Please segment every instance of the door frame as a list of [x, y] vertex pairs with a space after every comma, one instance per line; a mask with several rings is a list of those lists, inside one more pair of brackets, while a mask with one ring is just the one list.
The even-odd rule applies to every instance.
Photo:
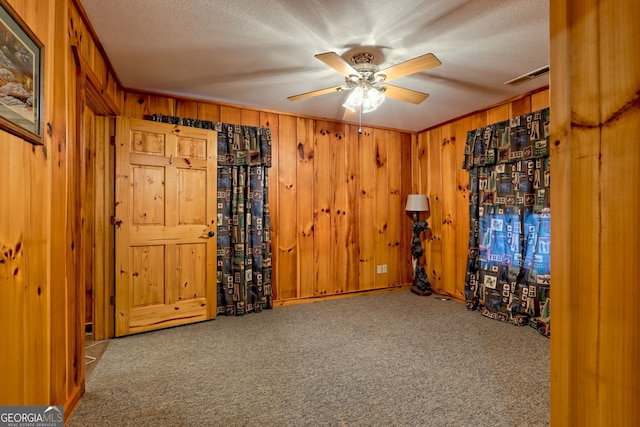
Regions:
[[[115, 308], [113, 298], [115, 294], [114, 267], [114, 235], [113, 222], [115, 177], [114, 172], [115, 157], [114, 150], [115, 116], [119, 115], [120, 111], [116, 104], [106, 95], [106, 87], [82, 56], [77, 46], [71, 46], [76, 69], [75, 130], [74, 158], [78, 159], [72, 167], [73, 180], [70, 189], [75, 194], [76, 207], [80, 213], [76, 215], [74, 228], [77, 236], [77, 269], [75, 318], [77, 322], [76, 349], [79, 368], [80, 376], [84, 383], [85, 310], [86, 284], [89, 279], [93, 282], [93, 335], [96, 340], [111, 338], [115, 336]], [[96, 117], [100, 117], [99, 125], [92, 129], [86, 129], [84, 118], [86, 108], [90, 109]], [[81, 221], [85, 218], [94, 221], [91, 227], [85, 227]], [[88, 175], [95, 179], [89, 184], [86, 179]], [[90, 190], [93, 197], [87, 197]]]

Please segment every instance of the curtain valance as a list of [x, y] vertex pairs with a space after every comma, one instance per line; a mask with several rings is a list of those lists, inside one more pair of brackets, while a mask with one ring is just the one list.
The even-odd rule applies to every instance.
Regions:
[[220, 122], [155, 114], [149, 117], [153, 121], [218, 131], [218, 167], [225, 166], [262, 165], [271, 168], [271, 132], [269, 128], [224, 123]]

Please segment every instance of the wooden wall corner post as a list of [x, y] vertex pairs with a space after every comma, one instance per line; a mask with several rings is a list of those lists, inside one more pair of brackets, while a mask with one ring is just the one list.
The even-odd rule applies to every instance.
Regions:
[[640, 379], [640, 312], [636, 306], [640, 295], [635, 262], [640, 256], [640, 225], [637, 216], [640, 205], [640, 151], [637, 144], [640, 130], [640, 65], [635, 41], [640, 39], [640, 13], [635, 0], [558, 0], [550, 2], [551, 78], [551, 170], [552, 248], [551, 252], [553, 317], [551, 339], [551, 425], [556, 426], [608, 425], [615, 426], [640, 425], [640, 412], [637, 407]]
[[567, 14], [567, 1], [554, 1], [550, 6], [551, 48], [550, 68], [554, 69], [550, 76], [550, 143], [551, 179], [553, 186], [550, 196], [550, 201], [553, 211], [551, 230], [552, 249], [551, 254], [551, 265], [554, 285], [553, 296], [553, 328], [551, 342], [550, 370], [551, 418], [553, 425], [564, 426], [569, 425], [570, 411], [570, 382], [568, 366], [570, 362], [572, 344], [569, 340], [571, 329], [570, 307], [571, 283], [570, 269], [567, 265], [570, 254], [570, 232], [563, 230], [571, 224], [569, 199], [571, 191], [570, 160], [569, 152], [570, 140], [570, 123], [571, 117], [569, 93], [570, 84], [567, 80], [569, 72], [569, 44]]

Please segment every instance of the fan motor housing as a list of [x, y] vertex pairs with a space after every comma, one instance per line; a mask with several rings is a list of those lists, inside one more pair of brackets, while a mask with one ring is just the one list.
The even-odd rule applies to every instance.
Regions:
[[362, 73], [375, 73], [379, 71], [378, 65], [373, 64], [374, 55], [370, 53], [366, 52], [360, 52], [362, 53], [357, 53], [352, 56], [353, 68]]
[[346, 77], [347, 86], [351, 87], [364, 84], [373, 85], [381, 83], [385, 79], [383, 75], [376, 76], [376, 74], [379, 70], [379, 67], [373, 63], [374, 55], [367, 52], [363, 52], [352, 55], [352, 59], [353, 67], [360, 75]]

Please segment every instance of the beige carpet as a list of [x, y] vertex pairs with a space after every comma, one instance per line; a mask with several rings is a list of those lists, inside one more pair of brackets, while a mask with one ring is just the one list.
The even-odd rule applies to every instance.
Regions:
[[395, 292], [285, 307], [240, 317], [227, 318], [112, 340], [87, 382], [86, 393], [70, 418], [69, 426], [446, 426], [547, 426], [549, 422], [549, 340], [532, 328], [515, 326], [488, 319], [467, 310], [462, 303], [417, 296], [407, 291]]

